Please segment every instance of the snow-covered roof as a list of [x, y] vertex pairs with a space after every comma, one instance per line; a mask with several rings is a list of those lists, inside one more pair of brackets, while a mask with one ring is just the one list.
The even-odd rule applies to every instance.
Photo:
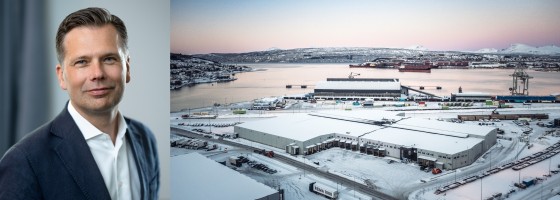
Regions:
[[404, 118], [396, 115], [399, 113], [394, 112], [379, 110], [355, 110], [351, 111], [339, 110], [326, 110], [328, 111], [323, 111], [315, 113], [315, 115], [328, 116], [334, 118], [338, 118], [348, 120], [365, 121], [369, 120], [380, 121], [384, 119], [393, 120], [398, 120]]
[[203, 156], [198, 153], [192, 153], [184, 155], [171, 157], [171, 187], [172, 199], [259, 199], [278, 192], [277, 191], [242, 174]]
[[492, 96], [488, 93], [478, 92], [465, 92], [463, 93], [452, 93], [452, 95], [459, 96], [471, 97], [476, 96]]
[[396, 81], [392, 82], [384, 81], [321, 81], [316, 84], [315, 89], [319, 89], [342, 90], [400, 90], [401, 86], [400, 82]]
[[380, 126], [366, 124], [334, 119], [309, 115], [304, 113], [297, 113], [293, 114], [289, 114], [263, 120], [247, 122], [237, 125], [239, 127], [284, 137], [300, 141], [305, 141], [320, 136], [333, 133], [345, 134], [356, 137], [373, 130], [381, 128]]
[[452, 137], [415, 131], [395, 128], [384, 128], [386, 129], [381, 129], [363, 136], [362, 138], [367, 139], [376, 140], [384, 143], [388, 143], [410, 147], [448, 154], [452, 155], [466, 150], [483, 141], [483, 139], [470, 137], [463, 138], [457, 137]]
[[266, 102], [266, 103], [270, 102], [274, 102], [279, 100], [279, 98], [275, 97], [266, 97], [268, 98], [263, 98], [255, 100], [255, 102]]
[[[422, 149], [449, 154], [455, 154], [475, 145], [481, 142], [487, 134], [491, 132], [494, 128], [483, 126], [471, 125], [416, 118], [406, 118], [386, 127], [364, 123], [360, 120], [366, 121], [370, 118], [378, 120], [384, 117], [396, 117], [394, 113], [385, 111], [366, 111], [362, 112], [354, 111], [333, 111], [329, 112], [322, 112], [311, 114], [298, 113], [289, 115], [284, 115], [274, 118], [243, 123], [237, 126], [253, 130], [296, 140], [301, 141], [306, 141], [310, 139], [329, 134], [334, 133], [342, 134], [357, 137], [372, 131], [361, 138], [368, 139], [405, 146], [412, 146]], [[345, 140], [340, 140], [340, 142], [345, 142]]]
[[418, 118], [408, 118], [400, 121], [390, 126], [399, 128], [416, 130], [421, 131], [437, 134], [463, 138], [469, 135], [484, 137], [495, 128], [486, 126], [482, 126], [466, 124], [448, 122], [433, 120], [424, 119]]

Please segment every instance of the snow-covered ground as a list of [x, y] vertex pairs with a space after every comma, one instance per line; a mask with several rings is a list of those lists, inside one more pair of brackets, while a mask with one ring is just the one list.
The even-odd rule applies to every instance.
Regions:
[[[448, 191], [444, 194], [435, 195], [434, 191], [439, 187], [471, 175], [477, 175], [493, 167], [507, 163], [542, 150], [557, 142], [560, 138], [549, 135], [541, 138], [549, 128], [536, 126], [537, 121], [530, 122], [530, 126], [518, 126], [508, 119], [490, 125], [505, 131], [504, 137], [513, 139], [511, 141], [499, 139], [497, 144], [473, 164], [454, 171], [444, 170], [443, 174], [435, 175], [421, 171], [416, 164], [396, 162], [388, 164], [387, 159], [336, 148], [323, 151], [305, 157], [299, 156], [293, 158], [319, 169], [335, 173], [362, 184], [367, 178], [381, 191], [399, 198], [420, 199], [481, 199], [481, 181], [482, 183], [482, 197], [486, 198], [495, 193], [500, 192], [505, 195], [519, 179], [540, 177], [547, 179], [536, 185], [510, 195], [510, 199], [524, 199], [536, 197], [541, 194], [548, 197], [560, 192], [560, 174], [549, 177], [542, 177], [548, 173], [548, 168], [557, 169], [560, 162], [560, 154], [519, 171], [508, 169], [484, 178]], [[398, 107], [391, 106], [397, 102], [376, 102], [375, 108], [363, 108], [350, 103], [340, 104], [333, 102], [320, 102], [316, 104], [301, 102], [291, 102], [291, 110], [263, 111], [250, 110], [245, 115], [234, 115], [230, 109], [226, 107], [171, 113], [170, 126], [191, 130], [197, 128], [219, 134], [233, 133], [233, 126], [219, 128], [205, 125], [253, 121], [298, 112], [315, 112], [327, 110], [373, 110], [399, 110], [395, 113], [403, 113], [408, 117], [445, 120], [453, 119], [462, 114], [489, 114], [496, 108], [486, 106], [481, 103], [475, 103], [472, 108], [483, 108], [478, 109], [444, 110], [428, 110], [439, 108], [438, 103], [430, 103], [425, 107], [415, 106], [413, 102], [403, 102], [414, 106]], [[245, 166], [237, 169], [242, 173], [273, 188], [285, 189], [286, 199], [323, 199], [325, 198], [308, 191], [309, 182], [318, 182], [340, 190], [340, 199], [371, 199], [366, 196], [336, 183], [305, 172], [291, 166], [245, 150], [218, 144], [222, 148], [229, 148], [227, 153], [218, 150], [201, 153], [216, 161], [223, 161], [232, 156], [242, 155], [279, 171], [273, 175]], [[514, 108], [496, 110], [503, 114], [514, 113], [545, 113], [550, 115], [550, 120], [541, 120], [545, 123], [555, 118], [560, 118], [560, 104], [533, 104], [529, 107], [521, 104], [513, 104]], [[181, 115], [189, 112], [212, 112], [219, 115], [217, 119], [182, 119]], [[242, 139], [230, 139], [237, 142], [266, 149], [273, 149], [275, 153], [286, 154], [283, 149], [274, 148]], [[521, 133], [532, 128], [528, 138], [533, 147], [528, 149], [525, 143], [520, 141]], [[171, 156], [193, 151], [172, 147]], [[200, 123], [204, 125], [196, 127], [177, 125], [181, 123]], [[478, 122], [463, 122], [478, 125]], [[312, 162], [319, 162], [318, 166]], [[427, 182], [422, 184], [421, 179]]]
[[322, 170], [329, 170], [329, 172], [342, 175], [363, 184], [366, 179], [370, 179], [377, 188], [379, 190], [385, 193], [394, 194], [403, 190], [408, 184], [420, 183], [420, 179], [431, 177], [434, 175], [419, 170], [419, 166], [415, 164], [407, 164], [399, 162], [388, 164], [388, 161], [394, 159], [388, 157], [382, 158], [364, 154], [339, 148], [333, 148], [323, 151], [307, 156], [308, 160], [315, 162], [319, 162]]
[[[339, 199], [347, 199], [351, 200], [366, 199], [372, 199], [369, 197], [353, 190], [353, 189], [322, 178], [301, 170], [292, 166], [269, 158], [259, 154], [256, 154], [251, 151], [225, 145], [221, 145], [228, 148], [227, 152], [216, 150], [208, 152], [204, 150], [187, 150], [180, 148], [171, 148], [171, 152], [172, 156], [190, 153], [195, 151], [213, 160], [220, 162], [226, 161], [227, 166], [231, 166], [227, 159], [232, 156], [243, 156], [253, 161], [267, 165], [269, 168], [279, 171], [274, 174], [269, 174], [260, 170], [256, 169], [244, 164], [240, 167], [235, 167], [237, 171], [250, 177], [255, 180], [275, 189], [284, 189], [285, 193], [285, 199], [304, 200], [322, 200], [326, 198], [309, 191], [309, 184], [313, 182], [317, 182], [332, 188], [337, 188], [339, 192]], [[236, 140], [242, 143], [249, 144], [251, 141], [241, 140]], [[275, 152], [281, 153], [279, 149], [275, 149]], [[255, 146], [266, 147], [266, 146], [255, 144]], [[308, 159], [307, 163], [312, 163]]]

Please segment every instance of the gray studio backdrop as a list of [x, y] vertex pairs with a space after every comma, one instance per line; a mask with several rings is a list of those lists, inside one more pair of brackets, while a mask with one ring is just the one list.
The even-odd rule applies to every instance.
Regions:
[[119, 108], [125, 115], [145, 123], [156, 134], [162, 175], [161, 182], [160, 199], [170, 199], [169, 188], [169, 57], [170, 1], [129, 0], [107, 1], [109, 0], [93, 1], [82, 0], [78, 1], [52, 0], [46, 1], [24, 0], [7, 0], [0, 2], [0, 22], [1, 28], [0, 43], [0, 155], [27, 133], [55, 117], [64, 107], [69, 95], [58, 86], [55, 72], [56, 58], [54, 37], [59, 24], [66, 15], [77, 10], [88, 7], [103, 7], [123, 19], [128, 29], [131, 67], [131, 82], [127, 84], [124, 96]]

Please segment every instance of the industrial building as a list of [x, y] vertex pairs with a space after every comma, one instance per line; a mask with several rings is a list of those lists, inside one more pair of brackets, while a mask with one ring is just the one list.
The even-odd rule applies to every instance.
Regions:
[[510, 95], [508, 96], [496, 96], [496, 100], [498, 100], [508, 102], [516, 102], [520, 103], [527, 102], [535, 103], [548, 102], [555, 102], [557, 98], [556, 97], [552, 95], [546, 96], [532, 96], [524, 95], [526, 96], [518, 95]]
[[314, 90], [314, 95], [316, 99], [337, 100], [363, 100], [366, 98], [371, 98], [383, 100], [393, 100], [401, 97], [401, 84], [399, 79], [384, 79], [362, 78], [328, 78], [327, 81], [322, 81], [317, 83]]
[[491, 95], [487, 93], [475, 92], [468, 92], [464, 93], [460, 92], [461, 93], [452, 93], [451, 96], [451, 101], [470, 102], [483, 102], [487, 100], [491, 100], [494, 96]]
[[241, 138], [282, 149], [291, 154], [310, 154], [330, 148], [337, 147], [360, 152], [377, 156], [388, 156], [407, 161], [416, 162], [421, 165], [451, 169], [462, 167], [472, 163], [496, 143], [496, 128], [484, 126], [471, 125], [415, 118], [403, 118], [392, 112], [376, 111], [331, 111], [325, 112], [308, 114], [300, 113], [285, 115], [269, 119], [245, 123], [235, 126], [234, 131]]
[[219, 163], [197, 153], [191, 153], [189, 154], [171, 157], [171, 176], [173, 176], [171, 184], [171, 192], [173, 195], [172, 199], [247, 199], [264, 200], [275, 199], [273, 200], [283, 199], [280, 192], [246, 176]]

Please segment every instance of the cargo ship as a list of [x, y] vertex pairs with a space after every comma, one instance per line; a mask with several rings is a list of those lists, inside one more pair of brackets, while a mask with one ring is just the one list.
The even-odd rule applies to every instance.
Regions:
[[431, 73], [431, 71], [432, 65], [428, 62], [424, 62], [426, 63], [404, 63], [403, 66], [399, 67], [399, 72], [418, 72]]
[[396, 64], [395, 63], [383, 62], [364, 62], [366, 63], [356, 64], [350, 64], [349, 67], [352, 68], [394, 68]]
[[356, 64], [350, 64], [349, 67], [352, 68], [376, 68], [376, 64], [371, 62], [364, 62], [366, 63]]

